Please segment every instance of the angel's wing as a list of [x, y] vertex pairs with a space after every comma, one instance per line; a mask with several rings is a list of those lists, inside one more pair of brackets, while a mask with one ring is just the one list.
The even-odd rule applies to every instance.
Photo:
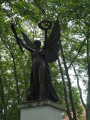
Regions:
[[26, 34], [22, 32], [22, 35], [25, 42], [27, 46], [33, 49], [35, 48], [34, 44], [32, 43]]
[[59, 22], [57, 19], [56, 22], [55, 22], [51, 33], [47, 41], [46, 49], [47, 51], [47, 61], [50, 62], [54, 62], [58, 59], [59, 45], [60, 33], [60, 29]]

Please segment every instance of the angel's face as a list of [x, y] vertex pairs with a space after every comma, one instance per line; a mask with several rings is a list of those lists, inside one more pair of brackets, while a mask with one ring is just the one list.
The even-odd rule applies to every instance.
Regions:
[[35, 41], [34, 44], [36, 48], [40, 48], [41, 42], [39, 41]]
[[37, 49], [41, 48], [39, 47], [41, 46], [36, 44], [35, 46]]

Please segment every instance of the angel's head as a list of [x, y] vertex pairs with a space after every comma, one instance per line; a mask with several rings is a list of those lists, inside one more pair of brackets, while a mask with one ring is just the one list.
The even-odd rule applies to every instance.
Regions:
[[39, 40], [35, 40], [34, 43], [34, 45], [38, 48], [40, 48], [41, 42]]

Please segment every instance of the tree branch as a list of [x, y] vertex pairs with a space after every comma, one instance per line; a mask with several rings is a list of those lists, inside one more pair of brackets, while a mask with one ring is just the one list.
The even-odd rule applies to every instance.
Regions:
[[86, 106], [83, 100], [81, 88], [80, 88], [78, 74], [77, 76], [76, 70], [73, 64], [72, 65], [72, 66], [74, 70], [75, 75], [77, 79], [77, 83], [80, 94], [81, 101], [85, 109], [86, 109]]
[[14, 68], [14, 72], [16, 83], [17, 88], [18, 100], [18, 105], [20, 102], [20, 97], [19, 88], [17, 75], [16, 65], [14, 56], [11, 50], [11, 47], [9, 43], [9, 46], [5, 43], [1, 35], [1, 39], [6, 48], [8, 49], [12, 57], [13, 61]]
[[89, 36], [89, 34], [87, 34], [87, 36], [83, 41], [79, 49], [77, 54], [74, 58], [70, 64], [68, 68], [69, 69], [76, 59], [80, 52], [85, 42]]
[[34, 0], [34, 2], [38, 8], [41, 12], [41, 13], [45, 14], [45, 11], [41, 8], [40, 4], [38, 5], [36, 1], [37, 0]]

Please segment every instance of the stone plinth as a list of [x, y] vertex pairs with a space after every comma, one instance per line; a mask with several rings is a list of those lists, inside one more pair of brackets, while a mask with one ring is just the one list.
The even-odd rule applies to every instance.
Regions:
[[26, 103], [24, 105], [24, 103], [20, 105], [18, 105], [18, 107], [20, 110], [20, 120], [62, 120], [62, 113], [63, 109], [64, 108], [60, 107], [60, 105], [49, 100], [44, 100], [42, 101], [37, 101]]

